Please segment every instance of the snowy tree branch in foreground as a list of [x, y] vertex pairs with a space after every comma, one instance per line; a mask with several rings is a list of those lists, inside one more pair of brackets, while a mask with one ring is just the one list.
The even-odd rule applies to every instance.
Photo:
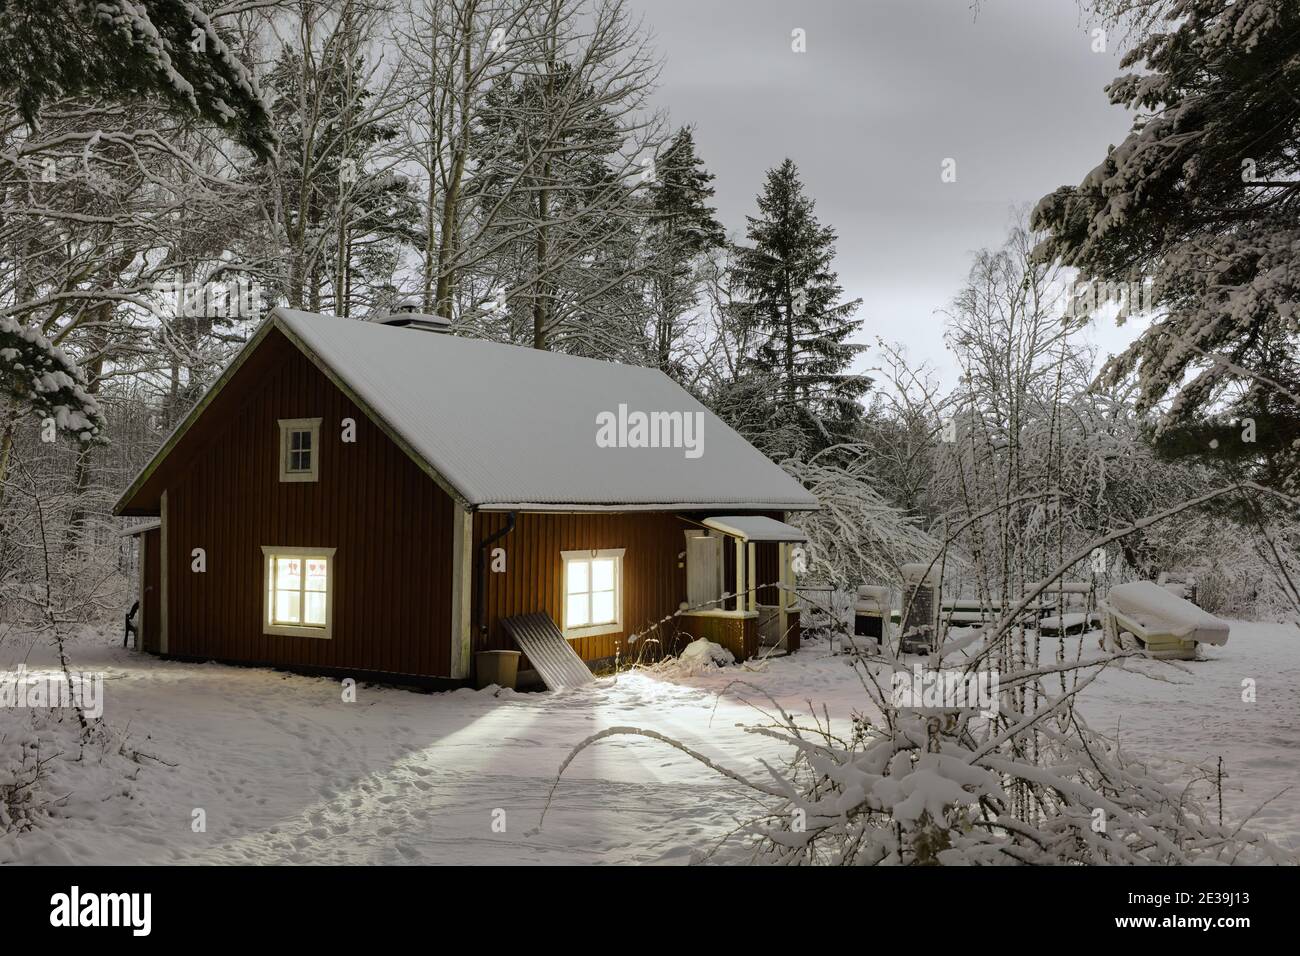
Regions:
[[36, 129], [44, 104], [61, 97], [105, 92], [123, 99], [154, 97], [229, 130], [258, 155], [267, 156], [276, 138], [253, 75], [233, 53], [200, 4], [184, 0], [27, 0], [20, 4], [8, 4], [0, 34], [0, 61], [7, 65], [0, 87], [14, 97], [26, 123]]

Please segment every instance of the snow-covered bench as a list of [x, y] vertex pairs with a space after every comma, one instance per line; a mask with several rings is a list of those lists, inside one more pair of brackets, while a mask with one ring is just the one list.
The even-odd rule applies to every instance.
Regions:
[[1054, 581], [1043, 587], [1042, 600], [1048, 610], [1037, 624], [1042, 636], [1061, 637], [1073, 634], [1081, 634], [1101, 624], [1101, 616], [1090, 610], [1094, 586], [1088, 582]]
[[1124, 648], [1123, 634], [1131, 634], [1151, 657], [1163, 659], [1194, 659], [1199, 643], [1221, 645], [1227, 642], [1229, 634], [1229, 624], [1151, 581], [1137, 581], [1111, 587], [1101, 607], [1104, 618], [1104, 632], [1107, 641], [1112, 648]]
[[1039, 622], [1039, 633], [1046, 637], [1060, 637], [1081, 634], [1096, 627], [1101, 621], [1100, 616], [1094, 613], [1086, 613], [1082, 611], [1068, 611], [1061, 615], [1048, 615], [1041, 618]]

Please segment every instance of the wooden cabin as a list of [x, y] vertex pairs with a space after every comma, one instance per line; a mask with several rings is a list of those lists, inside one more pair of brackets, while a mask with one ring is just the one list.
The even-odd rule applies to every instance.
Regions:
[[798, 647], [798, 614], [792, 599], [791, 553], [805, 537], [784, 521], [790, 513], [817, 509], [812, 495], [661, 372], [455, 336], [436, 320], [385, 324], [276, 309], [232, 361], [116, 503], [115, 514], [153, 519], [140, 523], [140, 648], [160, 655], [435, 684], [468, 680], [476, 651], [512, 647], [501, 620], [539, 610], [550, 616], [582, 660], [595, 670], [619, 660], [654, 659], [697, 637], [709, 637], [744, 659], [766, 645], [791, 651]]

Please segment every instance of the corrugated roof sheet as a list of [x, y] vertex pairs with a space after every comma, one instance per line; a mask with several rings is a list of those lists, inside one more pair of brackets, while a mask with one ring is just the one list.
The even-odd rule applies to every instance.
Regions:
[[584, 686], [593, 682], [595, 677], [549, 616], [543, 612], [502, 619], [502, 625], [527, 657], [548, 689], [555, 690]]
[[[332, 370], [359, 398], [471, 504], [480, 507], [531, 507], [598, 506], [807, 510], [818, 507], [812, 495], [660, 371], [448, 335], [277, 309], [278, 322]], [[635, 424], [633, 413], [682, 413], [701, 425], [698, 458], [684, 447], [604, 447], [597, 440], [599, 427], [617, 421], [622, 405], [624, 421]]]

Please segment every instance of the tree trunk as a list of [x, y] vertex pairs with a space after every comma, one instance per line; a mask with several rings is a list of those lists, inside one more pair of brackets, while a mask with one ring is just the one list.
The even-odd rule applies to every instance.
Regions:
[[5, 403], [2, 419], [3, 423], [3, 430], [0, 434], [0, 528], [2, 528], [3, 510], [6, 494], [8, 470], [18, 418], [18, 406], [16, 400], [11, 399]]
[[[533, 348], [543, 350], [547, 349], [547, 324], [548, 320], [547, 299], [547, 283], [544, 277], [548, 253], [548, 229], [545, 223], [549, 212], [549, 197], [547, 188], [542, 188], [538, 194], [538, 226], [535, 246], [536, 264], [536, 275], [533, 293]], [[543, 166], [543, 182], [549, 174], [549, 162]]]
[[[64, 543], [64, 554], [70, 554], [84, 542], [87, 514], [85, 500], [93, 480], [93, 446], [82, 447], [78, 456], [75, 471], [73, 498]], [[90, 359], [86, 369], [86, 392], [97, 398], [100, 391], [113, 308], [112, 303], [103, 303], [98, 308], [97, 322], [92, 326], [89, 345]]]
[[462, 19], [462, 71], [458, 131], [450, 176], [444, 190], [439, 251], [437, 293], [436, 298], [438, 314], [449, 319], [453, 316], [453, 300], [456, 270], [452, 264], [456, 252], [459, 229], [458, 206], [465, 166], [471, 147], [471, 127], [470, 108], [473, 79], [471, 49], [476, 3], [469, 3], [465, 9]]

